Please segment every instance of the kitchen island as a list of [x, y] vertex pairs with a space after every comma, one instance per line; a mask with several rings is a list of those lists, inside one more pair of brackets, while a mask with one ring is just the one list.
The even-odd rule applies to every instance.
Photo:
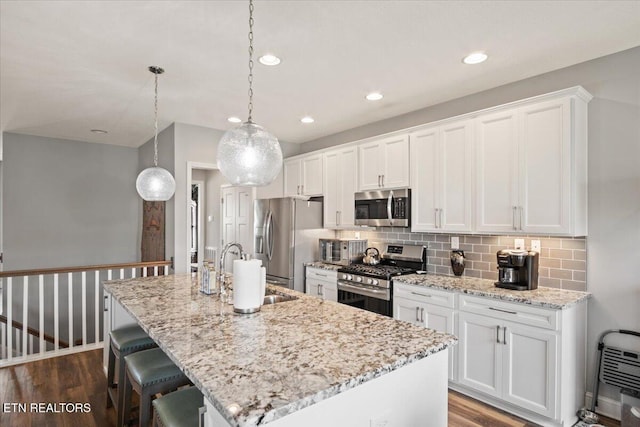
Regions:
[[343, 425], [369, 427], [374, 421], [378, 425], [447, 425], [447, 376], [448, 348], [457, 342], [455, 337], [333, 302], [322, 300], [268, 284], [268, 291], [295, 296], [294, 300], [263, 306], [260, 312], [250, 315], [234, 314], [231, 305], [199, 292], [197, 277], [185, 274], [159, 277], [112, 281], [104, 283], [105, 292], [145, 330], [203, 393], [206, 407], [205, 426], [251, 426], [268, 424], [274, 427]]

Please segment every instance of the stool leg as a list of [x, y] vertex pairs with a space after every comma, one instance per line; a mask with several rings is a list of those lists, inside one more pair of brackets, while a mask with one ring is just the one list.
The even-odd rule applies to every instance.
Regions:
[[121, 352], [120, 354], [119, 361], [118, 383], [117, 390], [118, 409], [117, 411], [119, 420], [122, 419], [124, 420], [124, 415], [122, 409], [124, 407], [123, 403], [126, 399], [124, 395], [125, 388], [124, 385], [128, 384], [129, 390], [129, 409], [131, 406], [130, 400], [131, 398], [131, 385], [127, 378], [126, 371], [124, 356]]
[[140, 427], [148, 427], [149, 423], [151, 407], [151, 395], [143, 390], [142, 390], [140, 394], [140, 406], [139, 413], [140, 411], [139, 419], [139, 423]]
[[108, 367], [107, 374], [107, 393], [106, 400], [107, 398], [106, 407], [108, 408], [114, 405], [111, 399], [110, 394], [111, 394], [109, 390], [114, 387], [115, 365], [115, 355], [112, 348], [111, 343], [109, 345]]
[[122, 400], [120, 403], [118, 410], [118, 422], [120, 426], [127, 426], [130, 418], [131, 407], [132, 391], [132, 385], [129, 379], [128, 375], [125, 375], [124, 382], [121, 387], [118, 388], [122, 390]]

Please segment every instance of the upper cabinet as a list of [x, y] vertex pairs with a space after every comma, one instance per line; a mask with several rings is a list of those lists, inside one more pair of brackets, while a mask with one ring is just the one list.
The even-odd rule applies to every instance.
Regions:
[[568, 96], [524, 105], [478, 116], [476, 120], [476, 232], [522, 233], [583, 236], [587, 234], [586, 219], [586, 195], [587, 185], [586, 152], [587, 148], [586, 129], [587, 118], [586, 104], [591, 97], [582, 89], [574, 96]]
[[472, 232], [472, 214], [473, 128], [473, 123], [470, 119], [413, 132], [410, 136], [411, 145], [412, 219], [412, 232], [432, 231]]
[[323, 158], [322, 154], [318, 153], [302, 157], [298, 157], [293, 159], [288, 159], [284, 161], [284, 197], [299, 195], [314, 196], [323, 196]]
[[356, 146], [349, 146], [331, 151], [325, 153], [323, 162], [324, 166], [324, 228], [336, 228], [354, 226], [354, 194], [356, 190], [356, 173], [357, 167], [356, 150]]
[[359, 191], [409, 187], [410, 183], [409, 164], [409, 137], [407, 133], [399, 135], [377, 139], [373, 141], [358, 145], [358, 187]]

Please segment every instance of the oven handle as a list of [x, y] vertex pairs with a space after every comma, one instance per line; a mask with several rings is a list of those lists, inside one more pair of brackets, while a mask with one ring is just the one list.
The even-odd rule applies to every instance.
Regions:
[[393, 225], [392, 205], [393, 201], [393, 191], [392, 189], [389, 193], [389, 194], [387, 202], [387, 212], [390, 225]]
[[368, 296], [374, 298], [381, 299], [389, 301], [390, 299], [388, 290], [378, 290], [367, 288], [362, 287], [350, 284], [348, 282], [338, 281], [337, 288], [338, 286], [338, 290], [342, 290], [347, 291], [361, 295]]

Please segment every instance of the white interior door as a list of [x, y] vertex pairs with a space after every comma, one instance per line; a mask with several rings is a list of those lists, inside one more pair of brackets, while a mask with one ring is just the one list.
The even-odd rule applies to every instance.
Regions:
[[[221, 243], [222, 247], [229, 243], [239, 243], [245, 252], [253, 253], [253, 202], [254, 198], [253, 187], [237, 187], [223, 186], [221, 189], [221, 222], [222, 226], [221, 235]], [[238, 257], [227, 255], [225, 263], [225, 270], [231, 272], [232, 270], [233, 260]]]

